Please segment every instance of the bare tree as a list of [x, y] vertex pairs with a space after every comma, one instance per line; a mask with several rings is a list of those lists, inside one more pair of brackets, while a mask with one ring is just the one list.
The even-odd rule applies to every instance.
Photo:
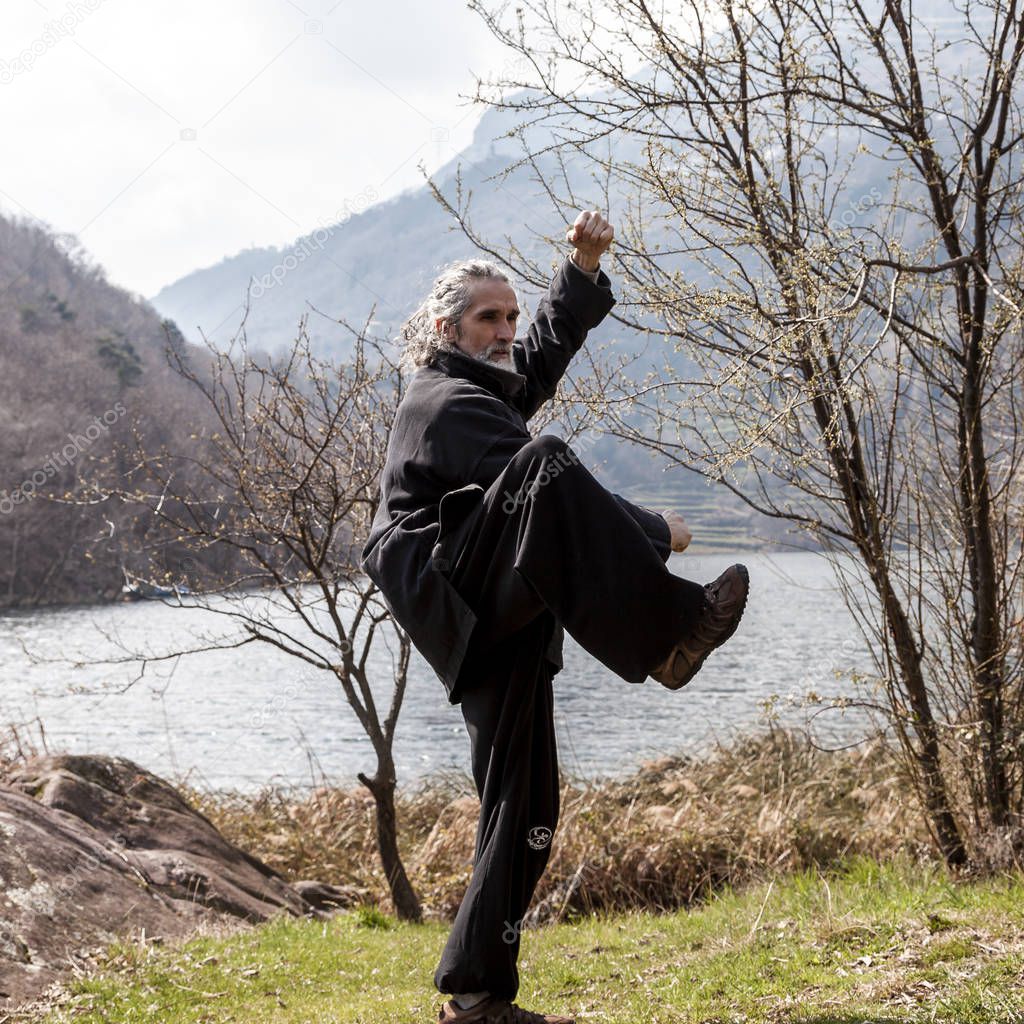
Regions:
[[[517, 55], [518, 78], [479, 83], [477, 98], [521, 113], [523, 158], [508, 170], [529, 167], [561, 215], [589, 204], [613, 210], [617, 228], [614, 264], [625, 293], [614, 313], [623, 324], [664, 340], [665, 359], [644, 381], [630, 381], [612, 365], [593, 374], [589, 404], [601, 407], [609, 430], [727, 486], [756, 510], [804, 530], [823, 547], [874, 654], [883, 698], [862, 701], [886, 717], [901, 745], [937, 845], [948, 863], [1004, 859], [1024, 850], [1021, 582], [1022, 215], [1020, 58], [1024, 47], [1024, 12], [1014, 0], [939, 0], [913, 6], [905, 0], [718, 0], [667, 7], [642, 0], [524, 0], [514, 10], [473, 0], [489, 29]], [[453, 196], [433, 191], [470, 238], [522, 275], [539, 282], [544, 274], [520, 252], [478, 236], [459, 182]]]
[[[337, 679], [346, 700], [373, 746], [376, 772], [357, 776], [375, 800], [378, 848], [397, 914], [405, 920], [421, 920], [421, 909], [402, 862], [397, 841], [393, 741], [406, 686], [411, 647], [409, 638], [395, 623], [374, 584], [360, 571], [359, 556], [378, 502], [378, 483], [394, 411], [403, 389], [403, 373], [381, 345], [355, 330], [354, 355], [342, 365], [321, 361], [311, 353], [305, 318], [293, 347], [279, 358], [249, 351], [243, 329], [227, 352], [210, 349], [208, 362], [171, 349], [172, 366], [192, 385], [194, 396], [213, 414], [214, 430], [195, 438], [191, 450], [151, 450], [139, 437], [133, 466], [124, 483], [104, 488], [101, 499], [118, 498], [172, 527], [177, 551], [187, 553], [156, 582], [188, 585], [189, 596], [178, 603], [200, 604], [240, 627], [240, 637], [163, 654], [169, 658], [201, 649], [265, 643]], [[369, 657], [383, 646], [392, 654], [387, 705], [378, 705]]]

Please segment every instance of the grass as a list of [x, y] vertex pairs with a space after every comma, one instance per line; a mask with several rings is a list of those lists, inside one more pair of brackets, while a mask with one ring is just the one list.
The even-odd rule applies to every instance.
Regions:
[[[633, 1024], [800, 1022], [804, 1024], [893, 1024], [897, 1022], [1024, 1023], [1024, 875], [1019, 873], [956, 883], [942, 869], [903, 859], [886, 866], [859, 856], [828, 872], [804, 871], [744, 889], [719, 891], [698, 907], [659, 915], [637, 912], [582, 916], [572, 922], [526, 930], [522, 938], [520, 1005], [546, 1012], [576, 1012], [581, 1022]], [[430, 981], [447, 932], [446, 924], [405, 925], [362, 907], [324, 922], [283, 918], [237, 933], [201, 936], [175, 946], [124, 943], [109, 947], [102, 970], [77, 980], [52, 997], [48, 1009], [11, 1018], [48, 1024], [117, 1024], [245, 1022], [249, 1024], [401, 1024], [435, 1020], [440, 999]]]

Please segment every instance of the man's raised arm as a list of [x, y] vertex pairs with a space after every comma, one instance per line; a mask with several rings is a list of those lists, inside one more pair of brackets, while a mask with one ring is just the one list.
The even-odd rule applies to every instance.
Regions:
[[599, 324], [615, 304], [608, 277], [600, 268], [600, 257], [608, 249], [614, 236], [613, 227], [597, 211], [582, 211], [567, 232], [566, 240], [576, 246], [570, 256], [565, 259], [553, 278], [546, 295], [539, 302], [537, 311], [524, 339], [513, 346], [515, 368], [527, 378], [520, 410], [527, 420], [552, 396], [572, 357], [582, 345], [588, 331]]

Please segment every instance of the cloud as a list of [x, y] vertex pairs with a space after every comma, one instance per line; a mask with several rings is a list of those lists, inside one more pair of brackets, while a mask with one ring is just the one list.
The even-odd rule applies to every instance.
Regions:
[[468, 144], [481, 112], [458, 99], [473, 90], [472, 71], [485, 75], [506, 57], [462, 0], [437, 0], [428, 6], [404, 0], [372, 5], [351, 0], [273, 0], [163, 3], [119, 0], [73, 0], [66, 4], [10, 3], [0, 15], [1, 60], [11, 61], [38, 44], [47, 28], [76, 12], [72, 32], [56, 38], [25, 69], [0, 85], [0, 112], [8, 138], [19, 141], [18, 160], [7, 163], [0, 179], [1, 208], [41, 218], [60, 232], [75, 233], [115, 282], [143, 294], [250, 245], [285, 245], [307, 232], [351, 197], [372, 189], [384, 199], [421, 182], [416, 163], [435, 169]]

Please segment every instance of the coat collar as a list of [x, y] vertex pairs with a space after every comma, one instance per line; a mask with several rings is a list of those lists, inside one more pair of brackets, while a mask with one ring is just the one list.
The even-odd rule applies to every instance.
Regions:
[[482, 386], [501, 398], [514, 398], [522, 391], [526, 384], [526, 377], [521, 373], [484, 362], [455, 349], [444, 349], [435, 354], [431, 364], [448, 376], [465, 378]]

